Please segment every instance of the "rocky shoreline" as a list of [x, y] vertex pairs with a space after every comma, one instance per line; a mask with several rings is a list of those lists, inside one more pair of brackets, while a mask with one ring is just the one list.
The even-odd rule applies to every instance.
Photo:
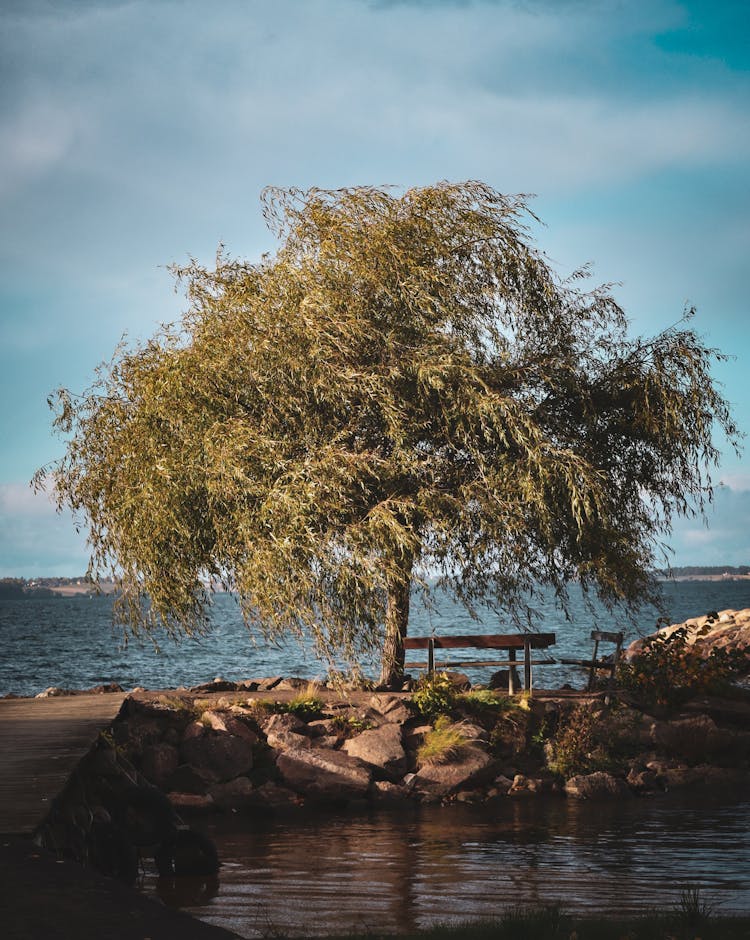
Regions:
[[[392, 692], [362, 691], [339, 692], [301, 679], [276, 677], [236, 683], [219, 680], [195, 688], [160, 692], [137, 690], [127, 696], [118, 715], [76, 770], [37, 833], [39, 843], [117, 877], [134, 873], [138, 854], [152, 853], [172, 875], [181, 864], [207, 872], [217, 863], [206, 846], [185, 841], [186, 821], [196, 814], [294, 812], [304, 807], [341, 806], [360, 808], [442, 802], [485, 803], [542, 796], [579, 800], [661, 798], [669, 792], [701, 787], [742, 796], [750, 782], [750, 691], [738, 684], [726, 696], [692, 695], [676, 709], [651, 708], [620, 691], [610, 700], [605, 694], [562, 690], [509, 697], [491, 689], [472, 689], [465, 676], [449, 674], [415, 690]], [[750, 611], [724, 612], [688, 624], [694, 642], [716, 641], [735, 645], [750, 621]], [[181, 839], [189, 859], [180, 861], [176, 845]]]

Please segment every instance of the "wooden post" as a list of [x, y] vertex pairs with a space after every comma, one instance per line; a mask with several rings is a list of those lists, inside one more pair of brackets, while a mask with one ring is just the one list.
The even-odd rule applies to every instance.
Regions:
[[589, 677], [587, 686], [587, 690], [589, 691], [593, 690], [596, 665], [598, 653], [599, 641], [599, 636], [595, 632], [594, 637], [594, 647], [591, 665], [589, 672]]
[[430, 637], [428, 641], [428, 660], [427, 669], [428, 675], [432, 675], [434, 671], [434, 638]]
[[508, 650], [509, 664], [509, 674], [508, 685], [509, 695], [511, 696], [515, 694], [515, 681], [516, 677], [514, 664], [516, 659], [516, 652], [515, 648], [511, 648]]
[[530, 694], [532, 690], [531, 653], [531, 642], [529, 638], [524, 638], [524, 684], [525, 690]]

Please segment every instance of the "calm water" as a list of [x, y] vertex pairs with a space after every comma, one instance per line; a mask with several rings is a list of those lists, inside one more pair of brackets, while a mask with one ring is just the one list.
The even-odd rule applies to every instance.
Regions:
[[[213, 608], [211, 634], [199, 640], [164, 641], [158, 653], [149, 641], [123, 644], [121, 633], [111, 628], [111, 599], [106, 597], [41, 598], [16, 601], [0, 600], [0, 694], [33, 695], [48, 687], [87, 688], [104, 682], [116, 682], [126, 689], [139, 685], [154, 689], [200, 684], [219, 676], [235, 680], [283, 674], [310, 678], [323, 677], [327, 668], [295, 642], [278, 648], [253, 642], [241, 620], [235, 601], [228, 595], [218, 595]], [[750, 608], [750, 581], [732, 582], [689, 582], [665, 585], [665, 601], [673, 623], [711, 610]], [[557, 646], [550, 652], [559, 657], [580, 656], [590, 651], [589, 633], [595, 625], [605, 629], [612, 622], [604, 610], [594, 619], [580, 601], [573, 604], [573, 622], [567, 622], [550, 597], [538, 604], [540, 629], [557, 633]], [[464, 609], [443, 598], [436, 611], [427, 612], [415, 602], [410, 625], [410, 634], [492, 632], [513, 630], [511, 626], [499, 622], [496, 615], [487, 615], [480, 624], [472, 620]], [[547, 666], [536, 674], [536, 682], [550, 688], [568, 681], [580, 684], [581, 674], [568, 668]], [[638, 623], [640, 630], [647, 633], [652, 631], [658, 612], [646, 608]], [[471, 679], [487, 679], [487, 669], [470, 673]], [[366, 664], [366, 672], [375, 676], [375, 666]], [[634, 639], [637, 631], [631, 626], [628, 637]]]
[[750, 913], [750, 803], [688, 802], [665, 797], [595, 805], [563, 800], [505, 800], [492, 807], [423, 807], [411, 812], [294, 817], [252, 821], [238, 816], [220, 819], [205, 827], [218, 846], [222, 863], [219, 882], [209, 885], [204, 882], [161, 883], [150, 872], [144, 890], [211, 923], [224, 926], [248, 938], [273, 935], [275, 931], [308, 937], [348, 930], [411, 930], [455, 918], [470, 920], [491, 917], [512, 906], [559, 903], [569, 912], [635, 913], [677, 907], [684, 889], [699, 888], [703, 899], [725, 913]]

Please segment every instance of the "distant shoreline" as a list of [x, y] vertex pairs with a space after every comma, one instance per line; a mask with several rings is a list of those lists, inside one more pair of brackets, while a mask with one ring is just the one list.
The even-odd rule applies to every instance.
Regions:
[[[116, 583], [110, 579], [101, 581], [96, 587], [83, 577], [76, 578], [50, 577], [29, 579], [23, 578], [8, 578], [0, 579], [0, 600], [47, 598], [55, 598], [111, 596], [117, 592]], [[716, 573], [719, 566], [713, 566], [705, 572], [684, 573], [684, 568], [676, 568], [675, 573], [668, 577], [662, 572], [656, 572], [657, 580], [662, 583], [706, 582], [723, 583], [750, 581], [750, 573], [746, 573], [742, 570], [733, 570], [729, 565], [722, 573]], [[214, 593], [229, 593], [214, 586]]]

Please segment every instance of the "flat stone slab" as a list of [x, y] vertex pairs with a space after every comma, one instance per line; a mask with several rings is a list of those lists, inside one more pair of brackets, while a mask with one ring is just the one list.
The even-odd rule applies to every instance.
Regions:
[[114, 720], [127, 693], [102, 693], [40, 699], [0, 699], [0, 834], [31, 834], [47, 813], [52, 801], [62, 789], [71, 773], [104, 728]]

